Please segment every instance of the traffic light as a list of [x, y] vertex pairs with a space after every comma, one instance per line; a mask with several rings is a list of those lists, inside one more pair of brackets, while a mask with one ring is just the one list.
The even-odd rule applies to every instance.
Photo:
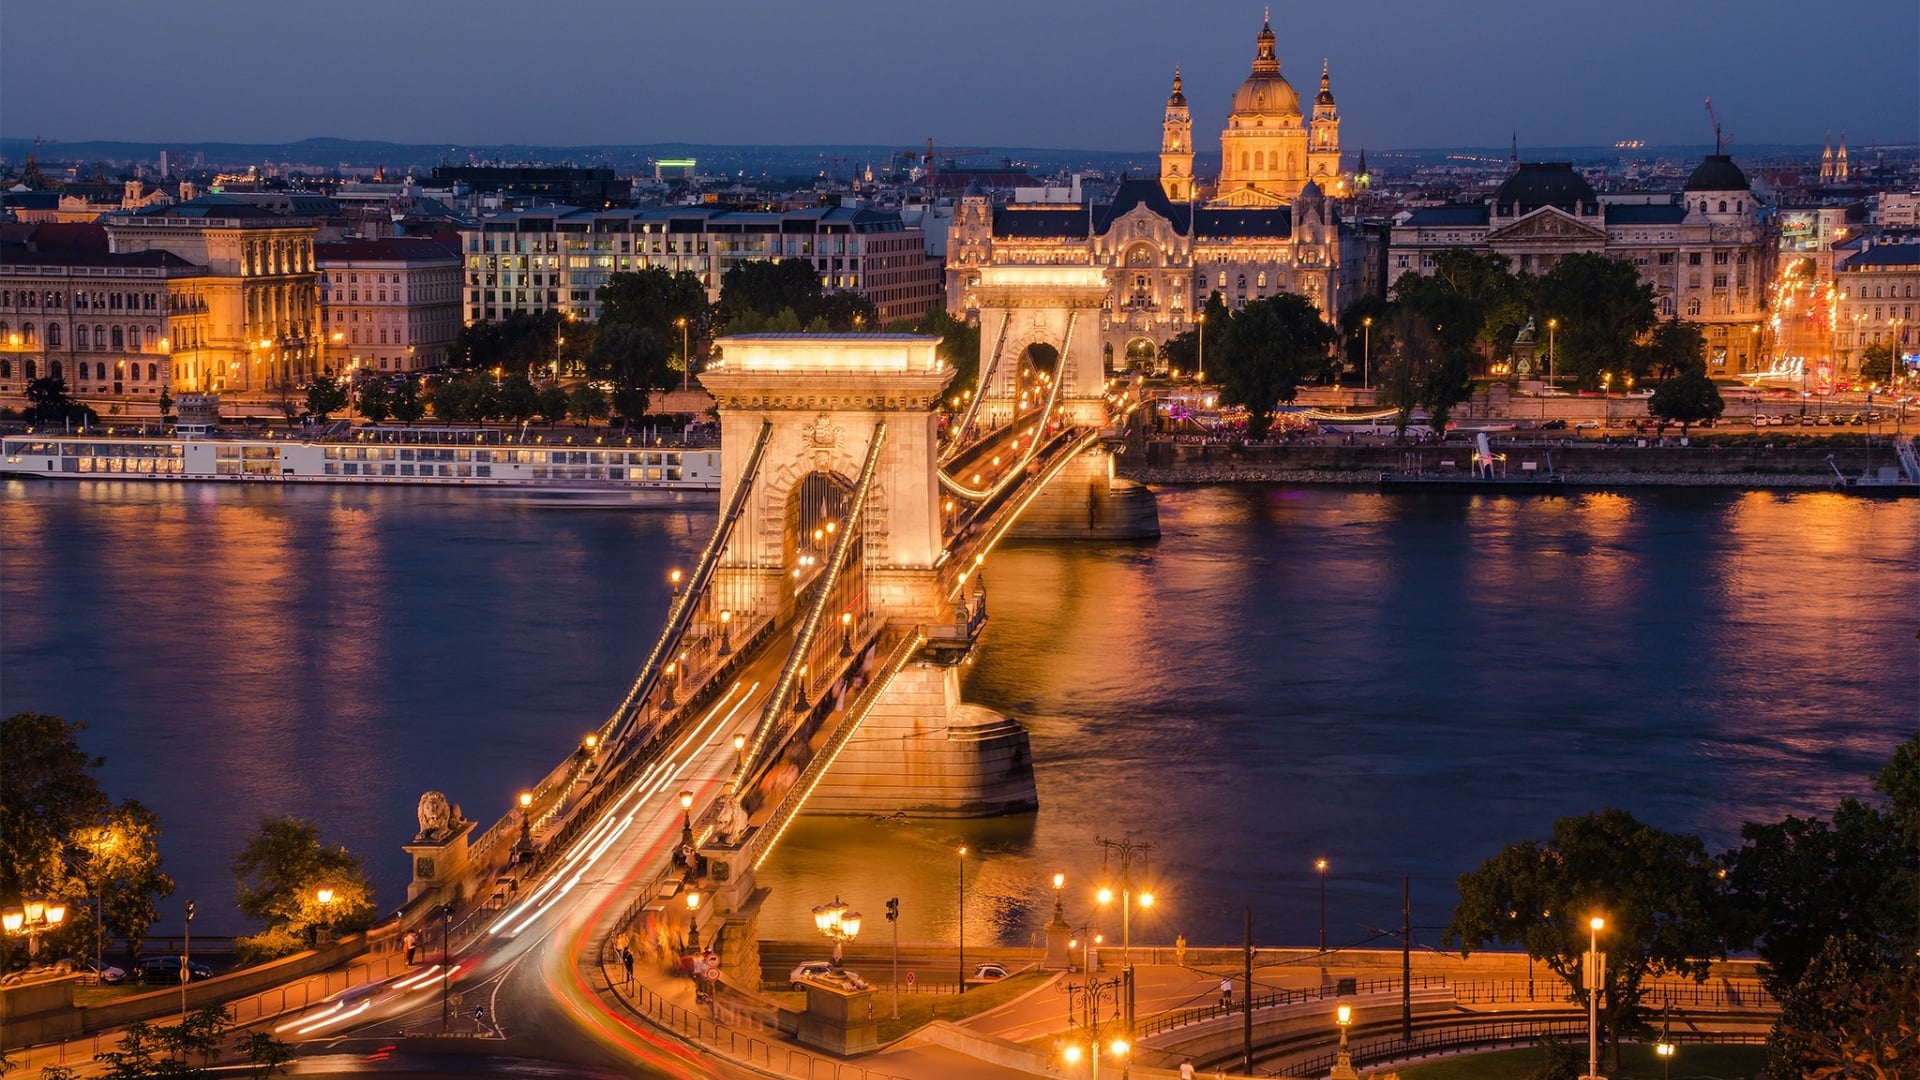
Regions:
[[886, 921], [893, 922], [897, 920], [899, 913], [899, 898], [891, 898], [886, 901]]

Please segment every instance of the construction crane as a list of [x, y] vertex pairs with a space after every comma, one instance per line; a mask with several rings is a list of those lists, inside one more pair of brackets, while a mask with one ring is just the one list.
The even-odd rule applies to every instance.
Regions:
[[928, 137], [923, 154], [905, 150], [902, 155], [909, 160], [919, 159], [925, 167], [925, 186], [931, 188], [937, 169], [937, 159], [942, 156], [946, 157], [950, 160], [955, 157], [988, 153], [984, 148], [936, 147], [932, 139]]
[[1721, 126], [1714, 112], [1710, 97], [1705, 100], [1705, 108], [1708, 114], [1713, 128], [1715, 139], [1715, 155], [1724, 154], [1724, 146], [1731, 143], [1731, 135], [1723, 138]]

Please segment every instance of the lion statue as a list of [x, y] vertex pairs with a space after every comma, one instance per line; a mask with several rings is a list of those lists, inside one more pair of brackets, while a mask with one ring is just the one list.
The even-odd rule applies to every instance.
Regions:
[[421, 796], [417, 805], [417, 817], [420, 831], [416, 839], [435, 840], [446, 834], [452, 822], [452, 808], [444, 795], [437, 791], [429, 791]]

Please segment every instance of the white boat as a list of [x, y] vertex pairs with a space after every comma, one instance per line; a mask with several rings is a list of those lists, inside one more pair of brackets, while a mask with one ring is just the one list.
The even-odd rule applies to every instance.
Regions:
[[477, 437], [472, 433], [418, 430], [406, 433], [384, 432], [338, 441], [272, 437], [201, 438], [43, 434], [6, 436], [0, 443], [0, 474], [57, 480], [186, 481], [371, 485], [427, 485], [513, 490], [599, 505], [622, 505], [718, 497], [722, 458], [719, 448], [529, 443]]

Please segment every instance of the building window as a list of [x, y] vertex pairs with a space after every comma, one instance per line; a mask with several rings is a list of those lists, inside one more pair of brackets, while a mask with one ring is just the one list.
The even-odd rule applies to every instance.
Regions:
[[103, 382], [106, 380], [106, 370], [104, 362], [96, 363], [97, 380]]
[[59, 347], [62, 343], [62, 332], [59, 323], [48, 325], [47, 332], [47, 342], [49, 347]]
[[1701, 300], [1697, 297], [1691, 297], [1687, 299], [1686, 310], [1687, 316], [1699, 316], [1701, 309]]
[[147, 376], [148, 381], [157, 381], [158, 376], [157, 373], [158, 370], [157, 363], [148, 363]]

